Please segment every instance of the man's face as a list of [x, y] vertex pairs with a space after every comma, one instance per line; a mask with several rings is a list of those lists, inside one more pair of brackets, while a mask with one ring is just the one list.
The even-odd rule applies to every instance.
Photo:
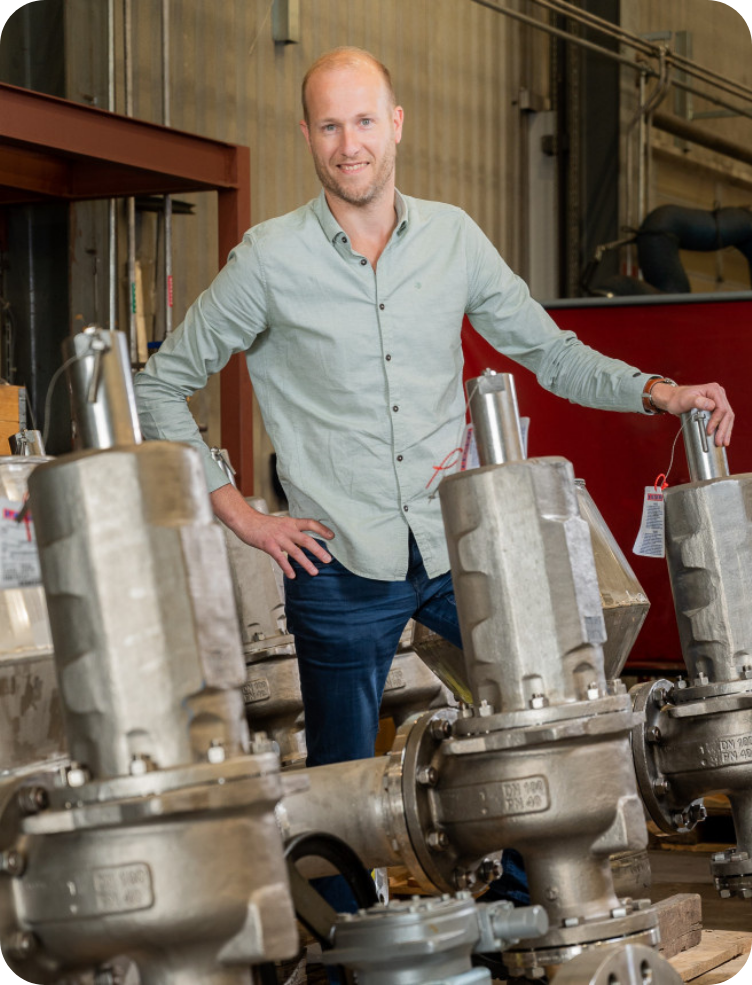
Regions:
[[310, 123], [301, 122], [301, 127], [312, 154], [317, 176], [328, 193], [351, 205], [366, 206], [386, 194], [393, 198], [396, 146], [401, 138], [403, 110], [392, 106], [388, 91], [378, 69], [365, 62], [356, 66], [338, 66], [319, 70], [310, 78], [307, 89], [307, 101]]

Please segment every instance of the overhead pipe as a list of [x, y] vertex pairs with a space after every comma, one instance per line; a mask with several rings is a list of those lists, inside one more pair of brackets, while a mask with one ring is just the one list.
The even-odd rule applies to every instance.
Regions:
[[746, 164], [752, 166], [752, 150], [747, 146], [729, 140], [668, 113], [656, 113], [653, 118], [654, 126], [672, 135], [704, 147], [710, 150]]
[[[473, 0], [474, 3], [562, 39], [608, 58], [636, 71], [642, 71], [641, 63], [628, 58], [598, 44], [514, 10], [500, 6], [490, 0]], [[668, 61], [708, 85], [741, 99], [747, 100], [752, 99], [752, 89], [740, 84], [730, 84], [719, 76], [674, 53], [668, 53]], [[752, 111], [743, 106], [733, 105], [717, 96], [672, 78], [671, 84], [683, 90], [745, 117], [752, 118]], [[660, 58], [660, 48], [643, 42], [638, 44], [638, 39], [625, 39], [612, 34], [621, 43], [631, 46], [637, 51], [656, 60]], [[578, 15], [583, 13], [577, 8], [566, 5], [557, 11], [576, 21], [592, 27]], [[659, 71], [650, 67], [646, 72], [653, 77], [659, 77]], [[532, 0], [543, 6], [548, 6], [551, 0]]]

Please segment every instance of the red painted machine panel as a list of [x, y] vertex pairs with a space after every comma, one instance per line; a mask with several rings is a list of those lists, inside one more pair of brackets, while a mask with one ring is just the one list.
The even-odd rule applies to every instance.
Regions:
[[[648, 665], [654, 668], [683, 663], [665, 560], [636, 557], [631, 551], [640, 523], [644, 487], [668, 469], [672, 445], [680, 425], [676, 417], [610, 413], [579, 407], [543, 391], [531, 373], [495, 352], [466, 322], [463, 331], [466, 377], [478, 376], [486, 367], [514, 373], [521, 415], [531, 417], [528, 452], [532, 456], [561, 455], [573, 461], [576, 476], [585, 480], [591, 494], [632, 565], [651, 602], [651, 609], [629, 661], [631, 666]], [[725, 386], [738, 417], [728, 455], [731, 473], [752, 472], [752, 295], [728, 300], [691, 298], [659, 303], [651, 301], [582, 302], [581, 306], [553, 308], [549, 312], [561, 328], [574, 330], [583, 342], [610, 356], [623, 359], [649, 373], [663, 374], [685, 384], [718, 381]], [[679, 437], [669, 481], [672, 486], [689, 480], [683, 442]]]

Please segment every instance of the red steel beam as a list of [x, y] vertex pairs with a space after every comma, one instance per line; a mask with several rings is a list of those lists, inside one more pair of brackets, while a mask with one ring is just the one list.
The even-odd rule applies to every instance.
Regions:
[[[236, 471], [236, 481], [239, 489], [246, 496], [254, 495], [253, 452], [253, 395], [244, 354], [236, 354], [221, 372], [221, 426], [222, 442]], [[236, 159], [238, 180], [236, 189], [220, 191], [218, 197], [218, 235], [219, 267], [224, 266], [231, 249], [240, 242], [251, 221], [250, 184], [250, 154], [247, 148], [239, 147]]]
[[[12, 86], [0, 84], [0, 172], [6, 173], [1, 183], [37, 193], [71, 199], [118, 196], [164, 189], [165, 184], [178, 191], [236, 188], [238, 177], [237, 146], [116, 114]], [[160, 178], [157, 184], [146, 181], [134, 191], [128, 180], [134, 181], [137, 174]], [[99, 168], [100, 187], [88, 187]], [[107, 181], [107, 169], [112, 167], [112, 181]], [[46, 167], [40, 165], [39, 154], [47, 161]], [[118, 170], [123, 186], [115, 180]], [[15, 181], [8, 181], [8, 173], [15, 175]], [[26, 163], [35, 165], [27, 170]]]

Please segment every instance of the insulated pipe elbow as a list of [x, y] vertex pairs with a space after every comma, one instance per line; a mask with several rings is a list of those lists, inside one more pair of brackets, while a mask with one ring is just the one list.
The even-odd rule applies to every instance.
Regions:
[[680, 259], [680, 250], [711, 251], [734, 245], [744, 255], [750, 267], [750, 277], [752, 281], [752, 212], [742, 208], [727, 208], [709, 211], [672, 205], [666, 205], [653, 210], [644, 220], [637, 234], [637, 243], [639, 263], [646, 281], [660, 290], [669, 293], [691, 293], [690, 283]]

